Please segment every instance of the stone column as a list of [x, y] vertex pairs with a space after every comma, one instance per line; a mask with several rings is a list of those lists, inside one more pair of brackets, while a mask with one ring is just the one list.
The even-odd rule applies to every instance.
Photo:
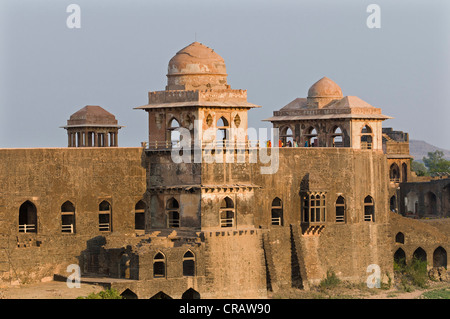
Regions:
[[98, 147], [98, 134], [97, 132], [93, 132], [94, 136], [94, 147]]

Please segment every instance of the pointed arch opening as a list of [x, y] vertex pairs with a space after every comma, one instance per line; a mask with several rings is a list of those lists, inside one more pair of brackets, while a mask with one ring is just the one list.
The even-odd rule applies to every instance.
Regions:
[[183, 276], [195, 276], [195, 257], [192, 251], [188, 250], [183, 256]]
[[282, 147], [293, 147], [294, 145], [294, 136], [293, 131], [290, 126], [285, 126], [281, 128], [280, 133], [280, 138], [282, 143]]
[[316, 128], [311, 126], [306, 131], [305, 138], [306, 136], [305, 147], [317, 147], [318, 145], [318, 132]]
[[398, 265], [396, 266], [402, 266], [400, 267], [406, 266], [406, 255], [403, 249], [402, 248], [398, 248], [394, 254], [394, 264]]
[[72, 202], [68, 201], [67, 201], [61, 205], [61, 232], [64, 233], [75, 233], [75, 207]]
[[195, 290], [192, 288], [190, 288], [184, 292], [181, 299], [200, 299], [200, 293], [199, 293]]
[[423, 248], [419, 247], [414, 251], [413, 255], [413, 259], [415, 259], [419, 261], [426, 262], [427, 262], [427, 254]]
[[138, 299], [138, 297], [133, 291], [128, 288], [127, 289], [123, 291], [120, 295], [122, 298], [123, 299]]
[[229, 123], [227, 119], [223, 116], [222, 115], [217, 122], [216, 129], [217, 127], [216, 135], [216, 139], [217, 147], [226, 147], [227, 142], [229, 138]]
[[166, 260], [165, 255], [161, 252], [159, 252], [154, 256], [153, 261], [153, 277], [156, 278], [162, 278], [166, 276]]
[[390, 167], [389, 176], [390, 174], [390, 181], [396, 183], [400, 182], [400, 171], [399, 166], [395, 163], [393, 163]]
[[403, 233], [402, 232], [398, 232], [395, 237], [395, 242], [397, 243], [404, 244], [405, 242], [405, 237]]
[[375, 222], [375, 210], [373, 198], [369, 195], [365, 197], [364, 202], [364, 221], [371, 222]]
[[31, 202], [27, 200], [20, 206], [19, 211], [19, 232], [28, 233], [37, 233], [37, 210], [35, 205]]
[[179, 211], [180, 207], [178, 201], [174, 198], [173, 197], [166, 201], [166, 208], [167, 224], [169, 228], [176, 228], [180, 227], [180, 213]]
[[373, 135], [372, 128], [368, 125], [366, 125], [362, 128], [361, 133], [361, 149], [372, 149], [373, 147]]
[[151, 297], [149, 298], [152, 299], [174, 299], [162, 291], [160, 291]]
[[440, 246], [434, 250], [433, 255], [433, 267], [443, 267], [447, 269], [447, 253], [445, 249], [442, 247]]
[[336, 223], [345, 223], [346, 219], [345, 218], [346, 213], [345, 198], [342, 196], [338, 196], [335, 207], [336, 207]]
[[104, 200], [99, 205], [99, 231], [104, 232], [108, 232], [112, 231], [112, 212], [111, 205], [108, 201]]
[[167, 129], [169, 134], [170, 144], [171, 147], [179, 147], [179, 145], [181, 137], [180, 130], [179, 132], [180, 125], [179, 121], [174, 117], [172, 117], [168, 124], [168, 128]]
[[278, 196], [272, 201], [271, 210], [271, 222], [272, 226], [282, 226], [283, 224], [283, 205], [281, 200]]
[[225, 197], [221, 202], [220, 208], [219, 209], [220, 227], [226, 228], [230, 227], [234, 227], [235, 223], [235, 208], [234, 203], [232, 199], [228, 197]]
[[332, 147], [344, 147], [344, 135], [343, 131], [340, 126], [335, 126], [332, 131], [331, 137]]

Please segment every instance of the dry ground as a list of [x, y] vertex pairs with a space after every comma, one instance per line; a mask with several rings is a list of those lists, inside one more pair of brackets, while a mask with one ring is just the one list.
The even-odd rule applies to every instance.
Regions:
[[[445, 288], [450, 289], [450, 282], [430, 282], [428, 289], [417, 289], [410, 292], [406, 292], [395, 289], [386, 290], [374, 288], [370, 289], [362, 285], [358, 286], [352, 285], [342, 285], [339, 287], [328, 289], [324, 289], [312, 288], [308, 291], [295, 289], [285, 289], [281, 292], [269, 293], [269, 298], [312, 299], [325, 299], [329, 298], [344, 299], [418, 299], [424, 292], [437, 289]], [[90, 284], [82, 283], [80, 288], [68, 288], [65, 282], [55, 281], [47, 282], [28, 285], [20, 287], [8, 288], [0, 288], [0, 299], [74, 299], [81, 296], [86, 296], [93, 292], [98, 292], [104, 289], [102, 286]]]
[[55, 281], [26, 285], [20, 287], [6, 288], [0, 288], [0, 298], [3, 299], [75, 299], [81, 296], [86, 296], [93, 292], [98, 292], [104, 289], [102, 286], [82, 283], [80, 288], [68, 288], [66, 282]]
[[421, 299], [422, 294], [425, 292], [444, 288], [450, 291], [450, 282], [437, 282], [429, 281], [428, 285], [426, 289], [415, 288], [411, 292], [406, 292], [400, 289], [393, 288], [387, 289], [368, 288], [362, 284], [361, 285], [347, 284], [343, 283], [337, 287], [333, 288], [322, 289], [318, 287], [312, 287], [309, 291], [294, 289], [286, 290], [286, 289], [281, 292], [274, 292], [269, 294], [269, 298], [274, 298], [311, 299], [388, 299]]

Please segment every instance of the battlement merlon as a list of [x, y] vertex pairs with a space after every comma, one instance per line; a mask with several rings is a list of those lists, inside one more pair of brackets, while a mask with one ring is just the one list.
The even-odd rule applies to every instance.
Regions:
[[213, 89], [211, 90], [189, 90], [191, 91], [181, 90], [153, 91], [148, 93], [149, 101], [147, 105], [137, 107], [134, 109], [154, 109], [180, 107], [232, 107], [255, 108], [259, 108], [260, 106], [247, 102], [247, 90], [237, 89]]

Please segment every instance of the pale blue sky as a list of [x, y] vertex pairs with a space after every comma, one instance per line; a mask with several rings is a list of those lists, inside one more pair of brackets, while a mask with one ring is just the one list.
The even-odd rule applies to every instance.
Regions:
[[[250, 111], [250, 127], [268, 127], [262, 120], [297, 97], [305, 97], [310, 86], [323, 76], [328, 76], [341, 86], [344, 95], [356, 95], [396, 119], [385, 121], [384, 126], [409, 132], [411, 139], [420, 139], [450, 150], [450, 0], [413, 1], [409, 0], [357, 1], [316, 0], [312, 1], [254, 1], [176, 0], [168, 1], [120, 0], [0, 0], [0, 147], [67, 147], [66, 131], [60, 128], [73, 113], [88, 104], [100, 105], [115, 115], [124, 128], [119, 133], [119, 146], [138, 146], [147, 139], [147, 113], [132, 108], [147, 103], [147, 91], [164, 90], [166, 83], [167, 63], [178, 50], [196, 40], [212, 48], [224, 58], [227, 66], [229, 84], [235, 89], [248, 89], [248, 101], [261, 105], [261, 109]], [[377, 3], [381, 9], [381, 29], [369, 29], [366, 25], [367, 5]], [[68, 29], [66, 7], [73, 2], [81, 7], [81, 29]]]

